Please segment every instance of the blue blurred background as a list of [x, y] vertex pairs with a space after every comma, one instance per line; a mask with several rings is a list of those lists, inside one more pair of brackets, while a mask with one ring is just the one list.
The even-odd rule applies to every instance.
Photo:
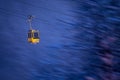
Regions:
[[[120, 80], [120, 56], [119, 52], [120, 36], [120, 1], [118, 0], [0, 0], [0, 58], [0, 80]], [[40, 44], [31, 44], [27, 42], [27, 33], [29, 29], [29, 25], [27, 21], [27, 15], [31, 15], [35, 16], [33, 20], [33, 28], [40, 31]], [[107, 60], [102, 57], [106, 51], [109, 53], [110, 58]], [[114, 78], [104, 78], [104, 73], [105, 75], [107, 71], [108, 75]], [[106, 68], [106, 63], [109, 63]]]

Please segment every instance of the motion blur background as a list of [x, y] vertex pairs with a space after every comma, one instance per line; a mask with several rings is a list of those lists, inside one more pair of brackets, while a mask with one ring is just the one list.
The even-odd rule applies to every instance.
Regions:
[[[0, 0], [0, 58], [0, 80], [120, 80], [120, 0]], [[27, 15], [32, 15], [36, 17], [33, 20], [33, 28], [40, 30], [40, 43], [35, 45], [27, 42], [27, 33], [29, 29], [29, 26], [27, 22]]]

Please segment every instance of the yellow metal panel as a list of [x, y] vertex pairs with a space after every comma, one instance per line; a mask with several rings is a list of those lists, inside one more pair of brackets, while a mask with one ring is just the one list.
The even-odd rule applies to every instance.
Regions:
[[40, 40], [39, 39], [29, 38], [28, 37], [28, 42], [33, 43], [39, 43]]

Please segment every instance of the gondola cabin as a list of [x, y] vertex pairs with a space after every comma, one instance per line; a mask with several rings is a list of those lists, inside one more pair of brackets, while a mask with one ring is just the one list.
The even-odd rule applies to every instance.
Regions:
[[39, 31], [31, 29], [31, 30], [28, 31], [28, 41], [29, 43], [33, 43], [34, 44], [39, 43], [40, 39], [39, 36]]

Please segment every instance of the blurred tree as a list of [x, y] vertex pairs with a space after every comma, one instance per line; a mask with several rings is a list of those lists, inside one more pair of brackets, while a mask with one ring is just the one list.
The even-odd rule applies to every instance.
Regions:
[[[85, 71], [86, 69], [86, 74], [90, 76], [86, 76], [85, 79], [90, 80], [119, 80], [120, 73], [119, 70], [120, 65], [118, 64], [120, 63], [118, 58], [120, 57], [119, 52], [119, 48], [120, 30], [118, 27], [120, 24], [120, 13], [119, 15], [120, 1], [118, 0], [99, 0], [101, 1], [95, 0], [76, 0], [77, 4], [78, 2], [77, 10], [75, 11], [78, 15], [78, 22], [75, 26], [76, 33], [74, 37], [74, 44], [76, 44], [72, 47], [76, 47], [75, 46], [78, 48], [78, 53], [81, 53], [81, 48], [85, 50], [84, 54], [86, 51], [88, 55], [85, 54], [87, 59], [85, 59], [86, 63], [87, 64], [82, 66], [85, 66], [84, 69]], [[94, 46], [92, 45], [93, 43], [94, 45]], [[93, 39], [94, 37], [94, 41]], [[89, 44], [86, 44], [87, 43]]]

